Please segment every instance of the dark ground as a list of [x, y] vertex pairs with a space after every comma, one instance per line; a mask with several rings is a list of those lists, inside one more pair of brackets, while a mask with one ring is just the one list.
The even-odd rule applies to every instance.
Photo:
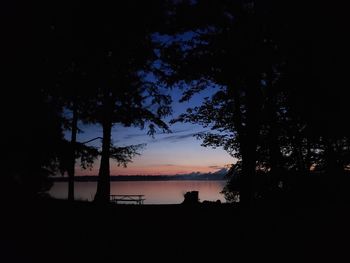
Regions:
[[245, 209], [228, 205], [201, 205], [195, 206], [173, 205], [146, 205], [142, 206], [126, 205], [99, 207], [90, 203], [77, 202], [71, 205], [65, 201], [48, 200], [37, 202], [25, 202], [3, 206], [2, 213], [1, 255], [0, 262], [151, 262], [155, 261], [170, 262], [336, 262], [349, 262], [350, 217], [349, 208], [329, 206], [322, 208], [298, 207], [282, 209], [272, 205], [262, 205], [257, 208]]

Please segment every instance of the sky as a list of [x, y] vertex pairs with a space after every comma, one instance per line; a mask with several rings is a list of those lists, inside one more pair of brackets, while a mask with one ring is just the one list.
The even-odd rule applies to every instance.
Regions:
[[[176, 123], [170, 126], [172, 133], [157, 133], [153, 138], [147, 134], [147, 129], [142, 130], [132, 127], [123, 127], [120, 125], [114, 125], [112, 132], [112, 140], [115, 145], [120, 146], [124, 146], [134, 144], [146, 144], [146, 146], [140, 151], [141, 155], [135, 157], [132, 163], [129, 163], [127, 168], [122, 167], [118, 167], [117, 163], [111, 160], [111, 175], [165, 175], [186, 174], [196, 172], [204, 173], [215, 172], [234, 162], [233, 158], [221, 148], [212, 149], [201, 146], [201, 141], [195, 138], [194, 134], [208, 130], [208, 128], [204, 128], [199, 125], [186, 123]], [[169, 92], [173, 99], [173, 114], [166, 119], [169, 120], [176, 117], [183, 112], [189, 107], [200, 105], [204, 97], [210, 96], [213, 90], [208, 90], [196, 96], [188, 102], [180, 103], [178, 101], [181, 96], [181, 90], [174, 89]], [[80, 127], [84, 132], [78, 135], [78, 141], [83, 142], [102, 135], [102, 127], [98, 125], [81, 126]], [[77, 175], [98, 175], [99, 161], [97, 159], [92, 170], [82, 170], [77, 165], [76, 172]], [[99, 147], [101, 146], [101, 142], [97, 140], [89, 144]]]

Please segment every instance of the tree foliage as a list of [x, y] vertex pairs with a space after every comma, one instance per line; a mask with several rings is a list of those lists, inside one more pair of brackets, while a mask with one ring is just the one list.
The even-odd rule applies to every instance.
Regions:
[[[239, 190], [244, 203], [249, 203], [263, 195], [267, 197], [272, 193], [289, 192], [291, 187], [297, 189], [303, 184], [308, 185], [311, 193], [318, 183], [309, 186], [305, 176], [316, 170], [328, 174], [327, 180], [340, 182], [336, 174], [343, 173], [348, 164], [348, 134], [342, 114], [348, 111], [345, 95], [341, 87], [344, 80], [339, 74], [342, 70], [344, 49], [338, 51], [333, 44], [333, 39], [321, 40], [325, 23], [332, 38], [343, 40], [341, 28], [345, 29], [341, 21], [322, 20], [328, 9], [321, 4], [316, 6], [301, 5], [292, 1], [281, 3], [274, 1], [218, 1], [214, 3], [204, 0], [195, 2], [183, 1], [175, 7], [179, 26], [173, 37], [162, 46], [163, 72], [162, 79], [170, 85], [177, 85], [184, 88], [182, 102], [207, 89], [212, 89], [213, 95], [205, 99], [202, 106], [191, 108], [174, 120], [200, 124], [212, 131], [198, 134], [198, 138], [203, 140], [203, 146], [221, 147], [238, 160], [229, 172], [232, 178], [225, 189], [228, 199], [232, 199], [232, 194]], [[323, 62], [320, 56], [312, 56], [315, 52], [320, 55], [322, 50], [326, 51]], [[334, 14], [340, 12], [337, 7], [329, 13]], [[315, 16], [315, 21], [310, 18], [311, 11]], [[185, 17], [192, 17], [189, 21], [182, 20]]]

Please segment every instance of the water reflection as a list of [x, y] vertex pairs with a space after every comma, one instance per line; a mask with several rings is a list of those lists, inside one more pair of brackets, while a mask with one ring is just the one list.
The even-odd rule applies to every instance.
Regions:
[[[142, 194], [146, 196], [145, 204], [175, 204], [183, 202], [183, 195], [188, 191], [199, 191], [199, 195], [200, 201], [208, 200], [213, 201], [219, 200], [222, 202], [226, 201], [221, 193], [226, 181], [119, 181], [117, 182], [111, 182], [111, 194], [125, 195]], [[92, 200], [96, 191], [96, 182], [75, 182], [75, 191], [76, 199], [81, 200]], [[56, 182], [49, 192], [51, 196], [62, 199], [67, 198], [67, 182]]]

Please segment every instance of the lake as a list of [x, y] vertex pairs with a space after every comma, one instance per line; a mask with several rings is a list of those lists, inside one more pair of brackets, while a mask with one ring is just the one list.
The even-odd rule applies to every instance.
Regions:
[[[179, 180], [177, 181], [115, 181], [111, 182], [111, 194], [125, 195], [130, 194], [142, 194], [146, 196], [145, 204], [180, 204], [184, 199], [184, 194], [189, 191], [199, 191], [199, 197], [200, 201], [208, 200], [209, 201], [213, 201], [220, 200], [221, 202], [225, 202], [224, 196], [220, 193], [225, 185], [226, 181], [205, 181]], [[92, 201], [96, 192], [97, 182], [75, 182], [75, 198], [78, 200], [85, 200]], [[55, 182], [53, 186], [48, 192], [52, 197], [60, 199], [66, 199], [68, 191], [68, 182]]]

